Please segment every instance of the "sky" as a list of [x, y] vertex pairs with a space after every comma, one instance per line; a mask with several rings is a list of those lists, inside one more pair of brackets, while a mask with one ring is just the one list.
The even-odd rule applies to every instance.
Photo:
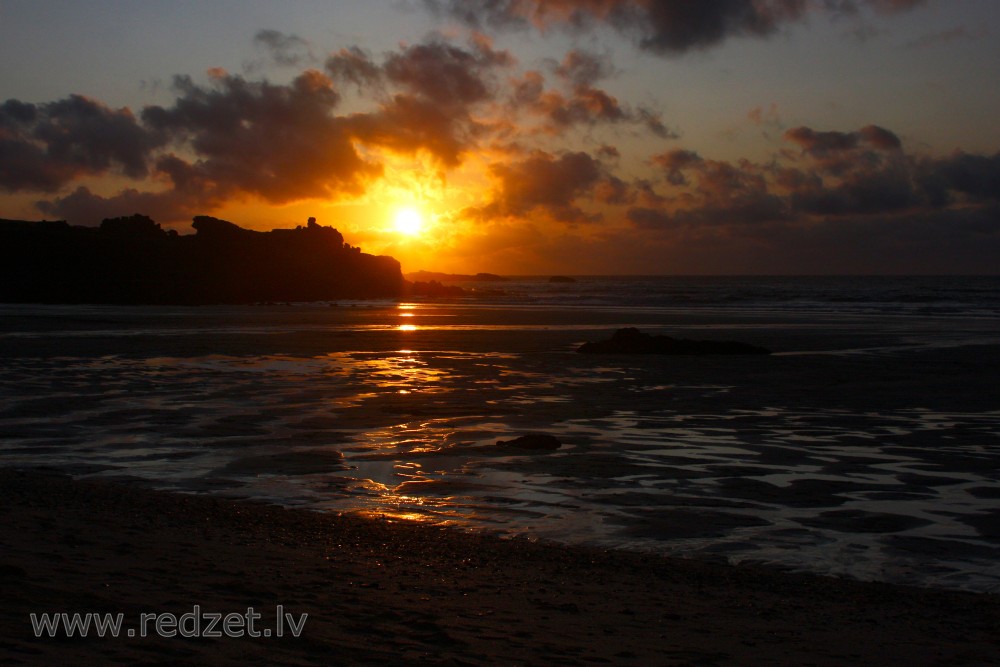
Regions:
[[320, 0], [89, 0], [0, 0], [0, 219], [64, 219], [75, 225], [98, 225], [103, 218], [143, 213], [167, 228], [190, 234], [194, 215], [213, 215], [256, 230], [304, 225], [309, 217], [339, 229], [353, 246], [401, 260], [404, 271], [521, 274], [911, 274], [1000, 273], [1000, 2], [989, 0]]

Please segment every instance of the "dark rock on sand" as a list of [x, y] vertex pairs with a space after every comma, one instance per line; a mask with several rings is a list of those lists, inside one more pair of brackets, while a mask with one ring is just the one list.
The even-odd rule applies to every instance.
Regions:
[[514, 439], [506, 441], [498, 440], [496, 446], [501, 447], [535, 450], [556, 450], [560, 448], [562, 443], [554, 436], [547, 434], [528, 434]]
[[634, 328], [624, 328], [615, 332], [611, 339], [602, 341], [584, 343], [576, 352], [588, 354], [652, 354], [675, 355], [699, 355], [722, 354], [758, 355], [771, 354], [769, 349], [741, 342], [680, 339], [662, 335], [653, 335], [645, 334]]
[[436, 280], [432, 280], [428, 282], [417, 281], [407, 284], [406, 292], [408, 296], [438, 298], [450, 298], [467, 296], [468, 292], [464, 289], [456, 285], [446, 285]]

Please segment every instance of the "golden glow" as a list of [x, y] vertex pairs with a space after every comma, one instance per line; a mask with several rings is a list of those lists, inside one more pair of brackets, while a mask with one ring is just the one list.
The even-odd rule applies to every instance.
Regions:
[[398, 233], [410, 236], [418, 235], [423, 229], [424, 224], [422, 215], [417, 209], [410, 207], [405, 207], [399, 209], [396, 213], [394, 221], [394, 228]]
[[410, 324], [403, 324], [398, 326], [398, 330], [403, 331], [416, 331], [418, 326]]

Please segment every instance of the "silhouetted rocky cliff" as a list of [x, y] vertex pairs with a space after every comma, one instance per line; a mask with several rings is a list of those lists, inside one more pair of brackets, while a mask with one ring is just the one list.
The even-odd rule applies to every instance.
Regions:
[[230, 222], [206, 216], [194, 217], [194, 235], [181, 235], [164, 229], [144, 215], [104, 220], [99, 228], [71, 226], [64, 222], [36, 222], [0, 220], [0, 302], [162, 304], [247, 303], [263, 301], [307, 301], [352, 298], [395, 297], [402, 293], [404, 283], [399, 262], [391, 257], [367, 255], [344, 243], [343, 237], [335, 228], [320, 226], [311, 218], [306, 227], [258, 232], [244, 229]]

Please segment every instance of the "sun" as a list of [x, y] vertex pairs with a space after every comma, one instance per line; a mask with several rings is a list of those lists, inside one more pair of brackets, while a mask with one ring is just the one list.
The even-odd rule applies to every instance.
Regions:
[[399, 209], [396, 213], [394, 223], [395, 231], [401, 234], [412, 236], [419, 234], [423, 228], [423, 219], [419, 211], [413, 208], [406, 207]]

